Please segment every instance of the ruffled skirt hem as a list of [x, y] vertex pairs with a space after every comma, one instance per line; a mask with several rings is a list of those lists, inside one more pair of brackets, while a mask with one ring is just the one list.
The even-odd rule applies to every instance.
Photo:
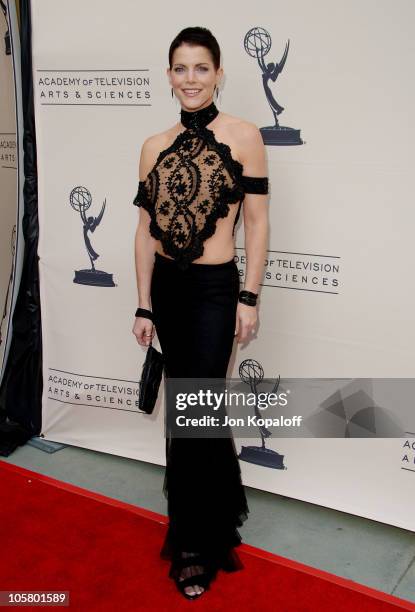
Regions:
[[[241, 544], [241, 537], [237, 529], [233, 529], [232, 537], [228, 538], [222, 537], [217, 543], [202, 546], [193, 544], [189, 542], [183, 546], [182, 540], [180, 543], [175, 540], [171, 526], [169, 524], [160, 552], [160, 558], [170, 562], [169, 577], [177, 581], [181, 571], [181, 553], [185, 550], [188, 552], [197, 552], [201, 554], [205, 560], [204, 567], [205, 573], [209, 576], [209, 580], [212, 580], [220, 569], [226, 572], [234, 572], [244, 569], [244, 565], [235, 549]], [[247, 517], [248, 509], [240, 521], [240, 525]]]
[[[205, 567], [212, 578], [220, 568], [229, 573], [245, 568], [235, 549], [241, 544], [242, 539], [238, 530], [248, 518], [249, 510], [233, 440], [221, 440], [175, 441], [168, 445], [166, 473], [163, 486], [163, 492], [168, 501], [169, 526], [159, 555], [162, 559], [171, 561], [169, 576], [176, 579], [181, 569], [180, 561], [183, 551], [202, 554], [206, 562]], [[209, 454], [208, 461], [203, 461], [196, 451]], [[192, 457], [197, 468], [193, 471], [187, 457]], [[182, 477], [186, 473], [185, 464], [190, 478]], [[176, 460], [172, 462], [173, 455]]]

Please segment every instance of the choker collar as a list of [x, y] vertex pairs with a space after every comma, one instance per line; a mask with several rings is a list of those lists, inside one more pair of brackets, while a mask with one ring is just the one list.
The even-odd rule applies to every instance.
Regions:
[[201, 109], [194, 111], [187, 111], [181, 108], [181, 121], [183, 125], [187, 128], [200, 129], [205, 127], [220, 113], [216, 106], [213, 100], [210, 105]]

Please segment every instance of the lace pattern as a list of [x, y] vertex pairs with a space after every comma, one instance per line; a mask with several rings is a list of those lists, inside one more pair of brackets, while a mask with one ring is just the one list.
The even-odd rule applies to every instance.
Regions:
[[199, 125], [195, 127], [190, 127], [178, 135], [172, 145], [160, 153], [153, 168], [144, 181], [139, 181], [137, 194], [132, 203], [146, 209], [151, 218], [149, 230], [154, 238], [161, 241], [165, 253], [176, 260], [180, 268], [185, 269], [194, 260], [200, 257], [204, 252], [203, 242], [215, 233], [217, 219], [226, 217], [229, 212], [229, 205], [239, 204], [233, 228], [234, 232], [245, 193], [268, 193], [268, 179], [243, 176], [243, 165], [232, 157], [230, 147], [226, 144], [217, 141], [212, 130]]

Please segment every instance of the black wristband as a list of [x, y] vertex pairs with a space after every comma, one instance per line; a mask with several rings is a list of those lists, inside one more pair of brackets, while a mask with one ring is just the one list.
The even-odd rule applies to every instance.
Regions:
[[257, 295], [259, 294], [243, 289], [241, 291], [240, 289], [239, 295], [243, 295], [255, 299], [259, 296]]
[[238, 297], [239, 302], [240, 302], [247, 305], [254, 306], [256, 305], [258, 294], [256, 294], [247, 290], [241, 290], [239, 293], [239, 299]]
[[135, 314], [135, 317], [142, 317], [150, 319], [153, 323], [153, 314], [150, 310], [138, 307]]
[[251, 301], [246, 298], [247, 297], [240, 297], [238, 301], [246, 305], [252, 306], [256, 306], [256, 301]]

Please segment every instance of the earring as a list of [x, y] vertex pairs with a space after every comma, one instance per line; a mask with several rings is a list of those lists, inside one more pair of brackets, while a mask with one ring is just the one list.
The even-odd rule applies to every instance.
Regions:
[[173, 99], [173, 94], [174, 96], [173, 92], [173, 88], [171, 88], [171, 95]]

